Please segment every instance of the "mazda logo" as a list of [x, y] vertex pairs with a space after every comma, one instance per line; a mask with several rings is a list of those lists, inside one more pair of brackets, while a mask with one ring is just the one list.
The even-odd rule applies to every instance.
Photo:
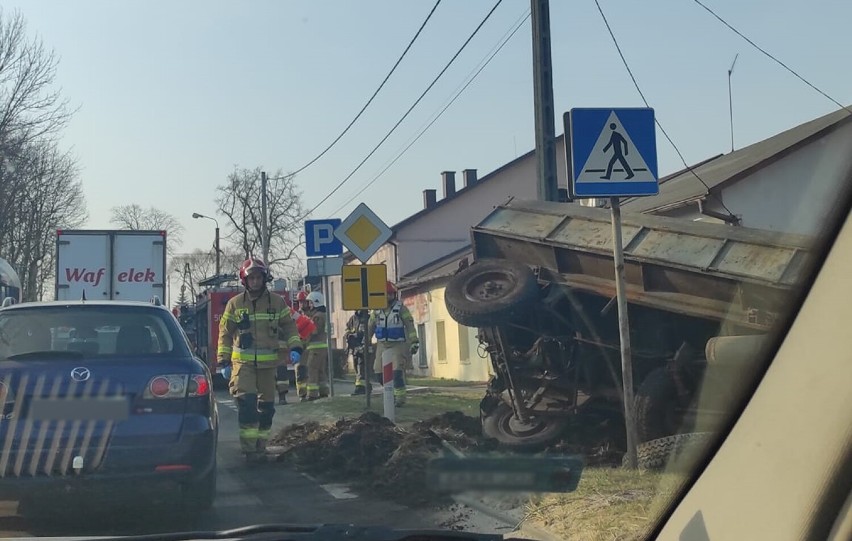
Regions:
[[71, 378], [75, 381], [81, 382], [86, 381], [90, 378], [91, 374], [90, 369], [83, 367], [77, 367], [71, 370]]

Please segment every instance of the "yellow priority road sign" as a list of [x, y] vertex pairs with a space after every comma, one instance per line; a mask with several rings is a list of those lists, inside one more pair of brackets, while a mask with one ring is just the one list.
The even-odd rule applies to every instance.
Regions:
[[387, 267], [383, 264], [372, 264], [370, 265], [343, 265], [342, 270], [342, 283], [343, 309], [349, 311], [365, 309], [374, 310], [387, 308], [386, 284], [387, 280]]

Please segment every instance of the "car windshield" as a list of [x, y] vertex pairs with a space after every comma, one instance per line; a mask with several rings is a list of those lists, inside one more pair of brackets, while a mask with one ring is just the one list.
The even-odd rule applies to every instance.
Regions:
[[[8, 358], [33, 353], [77, 352], [87, 359], [113, 358], [117, 356], [144, 356], [148, 358], [169, 357], [186, 353], [179, 332], [170, 320], [171, 316], [160, 311], [117, 306], [86, 306], [34, 307], [26, 309], [9, 310], [0, 313], [0, 358]], [[30, 355], [30, 359], [38, 359], [38, 355]]]
[[[852, 2], [688, 0], [678, 2], [611, 0], [323, 0], [244, 2], [233, 0], [4, 0], [0, 9], [0, 538], [134, 535], [226, 530], [261, 524], [346, 524], [556, 540], [633, 540], [653, 537], [710, 466], [758, 390], [848, 217], [852, 186]], [[817, 391], [806, 389], [788, 398], [798, 403]], [[319, 529], [316, 538], [333, 539], [340, 533]], [[809, 383], [807, 357], [801, 366], [803, 386]], [[365, 529], [364, 538], [394, 538]], [[781, 516], [789, 509], [762, 500]]]

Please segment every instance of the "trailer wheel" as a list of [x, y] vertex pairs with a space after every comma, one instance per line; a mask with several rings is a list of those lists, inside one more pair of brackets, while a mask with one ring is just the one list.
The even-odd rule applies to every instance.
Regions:
[[635, 395], [635, 419], [637, 436], [640, 443], [667, 437], [685, 429], [682, 425], [683, 416], [676, 411], [681, 407], [678, 396], [676, 384], [671, 374], [664, 368], [657, 368], [649, 373], [642, 382]]
[[539, 294], [537, 281], [530, 268], [525, 264], [502, 259], [480, 261], [454, 276], [447, 286], [445, 293], [445, 303], [451, 317], [460, 324], [471, 327], [483, 327], [500, 325], [516, 319], [527, 312]]
[[556, 441], [562, 433], [567, 425], [567, 419], [555, 416], [530, 417], [529, 423], [523, 423], [514, 417], [513, 409], [507, 403], [501, 403], [489, 414], [482, 413], [482, 428], [485, 436], [495, 439], [503, 446], [520, 451], [534, 451], [539, 450]]
[[[709, 432], [697, 432], [670, 436], [642, 443], [637, 446], [637, 462], [640, 469], [656, 470], [663, 469], [688, 469], [690, 464], [711, 440], [713, 433]], [[622, 460], [622, 467], [628, 467], [627, 455], [625, 454]]]

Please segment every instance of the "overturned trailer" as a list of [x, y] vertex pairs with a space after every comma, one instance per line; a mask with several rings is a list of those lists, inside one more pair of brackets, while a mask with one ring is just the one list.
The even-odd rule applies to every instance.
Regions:
[[[494, 374], [481, 406], [484, 431], [509, 446], [528, 449], [545, 445], [560, 435], [572, 416], [589, 411], [622, 411], [621, 372], [610, 215], [607, 210], [538, 201], [514, 201], [498, 207], [471, 231], [475, 263], [452, 278], [444, 297], [450, 315], [461, 324], [480, 328], [480, 337], [490, 355]], [[635, 409], [640, 442], [684, 432], [711, 430], [752, 370], [766, 336], [801, 283], [810, 258], [811, 238], [760, 230], [625, 213], [622, 227], [626, 282], [636, 400]]]

